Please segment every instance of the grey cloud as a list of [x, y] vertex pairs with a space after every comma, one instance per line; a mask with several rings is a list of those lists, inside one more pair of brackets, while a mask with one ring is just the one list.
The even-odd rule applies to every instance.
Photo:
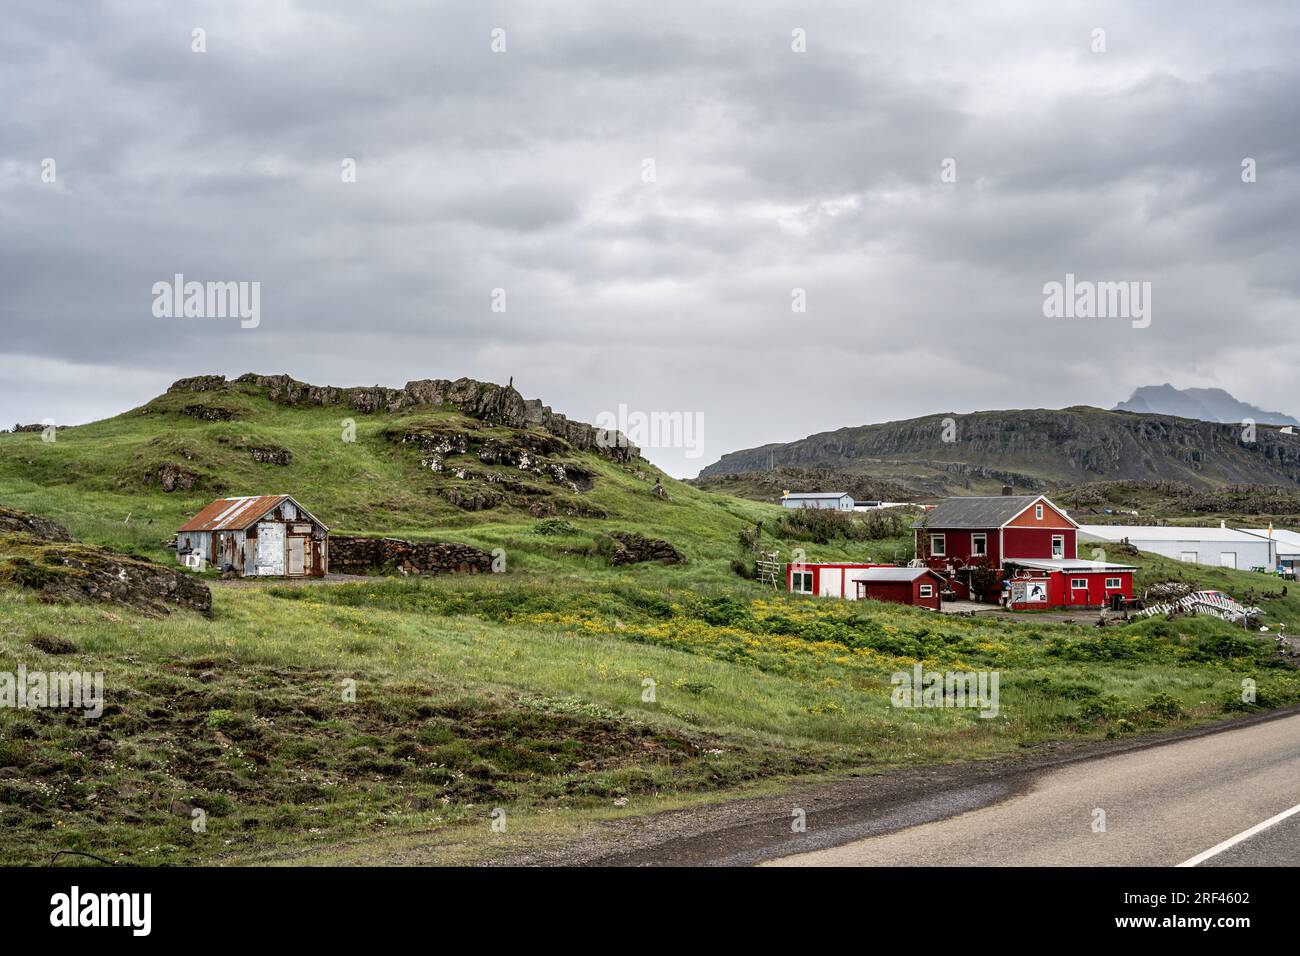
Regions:
[[[869, 8], [846, 0], [806, 10], [763, 1], [731, 8], [687, 3], [302, 3], [49, 0], [5, 13], [0, 74], [0, 419], [86, 420], [138, 404], [180, 374], [247, 371], [254, 356], [292, 344], [296, 376], [345, 384], [464, 374], [516, 382], [569, 415], [590, 417], [618, 406], [705, 412], [707, 455], [833, 427], [946, 410], [1115, 402], [1149, 381], [1225, 386], [1247, 400], [1297, 413], [1281, 388], [1298, 353], [1295, 219], [1300, 209], [1300, 108], [1295, 97], [1300, 15], [1291, 3], [1259, 3], [1240, 15], [1213, 4], [946, 3]], [[1094, 279], [1151, 279], [1156, 296], [1152, 328], [1043, 320], [1040, 288], [1068, 271]], [[173, 275], [263, 282], [264, 324], [253, 332], [211, 320], [154, 320], [149, 288]], [[649, 450], [652, 458], [680, 474], [700, 467], [676, 450]], [[1088, 33], [1106, 27], [1110, 52], [1091, 54]], [[209, 53], [189, 52], [192, 27], [207, 28]], [[40, 160], [57, 158], [59, 183], [40, 183]], [[1241, 157], [1259, 161], [1259, 182], [1240, 182]], [[794, 286], [808, 290], [809, 313], [789, 311]], [[491, 53], [489, 31], [505, 27], [510, 51]], [[792, 28], [808, 29], [808, 53], [790, 52]], [[940, 161], [957, 159], [958, 183], [939, 182]], [[510, 311], [492, 314], [488, 296], [505, 287]], [[358, 182], [340, 182], [343, 158], [358, 160]], [[657, 182], [641, 182], [642, 159], [655, 159]]]

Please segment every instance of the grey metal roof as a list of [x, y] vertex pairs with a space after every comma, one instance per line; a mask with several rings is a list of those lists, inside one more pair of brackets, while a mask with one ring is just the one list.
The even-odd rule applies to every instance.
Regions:
[[782, 496], [788, 499], [793, 499], [836, 498], [836, 499], [849, 496], [847, 492], [814, 492], [812, 493], [793, 493]]
[[930, 527], [938, 529], [953, 528], [983, 529], [1000, 527], [1040, 499], [1042, 495], [1013, 495], [1009, 496], [965, 497], [954, 497], [946, 499], [927, 515], [924, 525], [920, 519], [912, 524], [912, 528]]
[[1078, 571], [1083, 572], [1126, 571], [1136, 571], [1136, 566], [1081, 559], [1040, 559], [1008, 558], [1005, 563], [1042, 570]]
[[850, 580], [872, 582], [913, 582], [916, 578], [935, 573], [927, 568], [917, 568], [899, 567], [897, 568], [875, 568], [853, 573]]
[[1272, 529], [1271, 534], [1269, 529], [1238, 529], [1259, 537], [1269, 538], [1275, 542], [1279, 554], [1289, 554], [1300, 553], [1300, 534], [1291, 530], [1278, 528]]

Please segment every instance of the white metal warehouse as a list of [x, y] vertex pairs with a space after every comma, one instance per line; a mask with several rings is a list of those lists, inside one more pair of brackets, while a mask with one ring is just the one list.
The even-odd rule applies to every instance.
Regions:
[[1225, 527], [1136, 526], [1118, 525], [1081, 525], [1078, 529], [1081, 553], [1085, 552], [1082, 542], [1105, 542], [1127, 542], [1140, 550], [1155, 553], [1186, 562], [1248, 570], [1255, 569], [1274, 571], [1277, 565], [1276, 541], [1258, 535]]

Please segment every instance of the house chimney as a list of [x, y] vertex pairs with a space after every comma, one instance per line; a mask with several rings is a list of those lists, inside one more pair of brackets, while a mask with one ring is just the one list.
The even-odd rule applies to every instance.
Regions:
[[1013, 489], [1011, 485], [1003, 485], [1001, 491], [1001, 496], [1011, 496], [1013, 493]]

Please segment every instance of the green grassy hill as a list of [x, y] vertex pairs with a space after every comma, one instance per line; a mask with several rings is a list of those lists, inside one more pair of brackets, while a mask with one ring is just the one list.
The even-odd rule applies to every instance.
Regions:
[[[0, 503], [59, 519], [80, 539], [165, 559], [164, 543], [181, 523], [217, 496], [290, 493], [336, 532], [446, 539], [493, 546], [503, 545], [545, 516], [558, 516], [587, 533], [626, 526], [670, 540], [692, 558], [732, 556], [740, 529], [780, 513], [775, 507], [705, 493], [672, 479], [643, 459], [622, 461], [574, 446], [544, 431], [493, 424], [449, 406], [364, 414], [342, 406], [287, 405], [269, 397], [265, 388], [238, 382], [206, 391], [171, 391], [141, 407], [100, 422], [59, 430], [55, 441], [45, 442], [39, 433], [0, 434]], [[560, 464], [573, 484], [512, 463], [521, 451], [531, 463]], [[554, 552], [545, 539], [528, 538], [520, 555]], [[656, 481], [663, 482], [667, 498], [652, 493]], [[439, 457], [439, 472], [421, 463]]]
[[[795, 598], [740, 576], [752, 556], [740, 536], [764, 521], [763, 546], [817, 560], [909, 558], [908, 537], [873, 537], [865, 522], [848, 537], [789, 530], [776, 507], [703, 491], [666, 478], [646, 462], [581, 446], [581, 429], [516, 427], [448, 405], [360, 413], [348, 406], [293, 402], [253, 381], [176, 391], [113, 419], [62, 431], [52, 443], [30, 433], [0, 435], [0, 503], [61, 520], [82, 540], [170, 562], [164, 542], [183, 520], [216, 495], [291, 492], [337, 532], [393, 534], [505, 548], [508, 567], [500, 574], [334, 584], [212, 583], [212, 618], [184, 611], [150, 618], [113, 604], [44, 605], [22, 590], [0, 586], [0, 672], [74, 670], [104, 673], [106, 704], [99, 720], [64, 710], [0, 708], [0, 863], [43, 863], [61, 849], [132, 863], [471, 860], [502, 856], [576, 835], [596, 821], [831, 774], [1009, 755], [1050, 739], [1119, 736], [1300, 700], [1300, 681], [1267, 640], [1210, 620], [1149, 620], [1103, 630], [1028, 616], [1014, 621], [952, 618], [898, 606]], [[968, 709], [892, 707], [890, 675], [918, 663], [940, 670], [997, 670], [1002, 676], [1000, 713], [987, 720]], [[667, 539], [687, 554], [687, 564], [610, 567], [599, 542], [615, 529]], [[1289, 596], [1264, 603], [1271, 616], [1290, 620], [1297, 602]], [[1205, 568], [1232, 591], [1255, 576]], [[1258, 681], [1257, 703], [1241, 703], [1242, 679]], [[491, 828], [493, 809], [507, 811], [507, 832]], [[343, 442], [343, 418], [355, 419], [356, 442]]]

